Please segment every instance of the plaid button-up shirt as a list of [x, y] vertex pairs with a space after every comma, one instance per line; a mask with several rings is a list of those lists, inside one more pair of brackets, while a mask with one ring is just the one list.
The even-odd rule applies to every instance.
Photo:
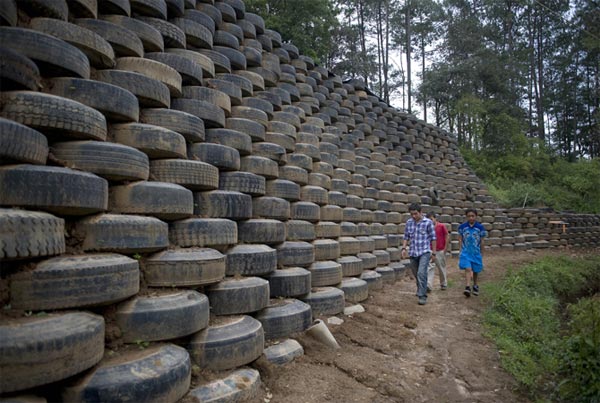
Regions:
[[410, 240], [409, 251], [409, 256], [416, 257], [423, 255], [424, 253], [431, 252], [431, 241], [436, 240], [436, 236], [433, 223], [430, 219], [424, 217], [417, 222], [412, 218], [407, 219], [404, 235], [404, 240]]

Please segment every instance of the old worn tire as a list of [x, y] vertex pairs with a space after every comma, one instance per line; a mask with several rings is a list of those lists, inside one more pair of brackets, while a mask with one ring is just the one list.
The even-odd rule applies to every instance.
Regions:
[[210, 164], [198, 161], [175, 159], [164, 159], [160, 160], [153, 160], [150, 164], [150, 174], [153, 179], [164, 182], [169, 182], [181, 185], [192, 190], [208, 190], [217, 189], [219, 182], [218, 169]]
[[318, 261], [334, 260], [340, 258], [340, 247], [338, 241], [330, 239], [319, 239], [312, 242], [315, 250], [315, 260]]
[[108, 184], [106, 180], [90, 173], [77, 171], [66, 168], [22, 164], [24, 165], [10, 165], [0, 167], [0, 189], [10, 189], [10, 192], [3, 192], [0, 196], [0, 205], [29, 207], [66, 215], [83, 215], [107, 210]]
[[265, 194], [265, 179], [264, 177], [247, 172], [238, 171], [236, 172], [221, 172], [219, 176], [219, 189], [224, 190], [228, 190], [240, 192], [248, 194], [252, 196], [261, 196]]
[[6, 320], [0, 326], [0, 371], [3, 375], [0, 379], [0, 393], [22, 390], [64, 379], [88, 369], [101, 360], [104, 352], [104, 319], [100, 316], [79, 312], [64, 314]]
[[145, 154], [134, 148], [119, 144], [95, 141], [70, 141], [66, 142], [54, 143], [51, 148], [50, 155], [52, 161], [66, 167], [82, 171], [90, 172], [109, 180], [114, 181], [145, 180], [149, 177], [149, 160]]
[[279, 169], [278, 164], [274, 161], [270, 159], [264, 157], [249, 155], [241, 159], [241, 170], [265, 177], [267, 179], [274, 179], [278, 178], [279, 174]]
[[269, 285], [268, 281], [258, 277], [242, 277], [238, 278], [232, 277], [227, 277], [217, 284], [212, 285], [205, 290], [210, 301], [211, 308], [211, 312], [217, 315], [224, 315], [241, 314], [259, 311], [268, 305], [269, 299]]
[[169, 89], [166, 85], [159, 81], [136, 72], [120, 70], [99, 70], [94, 73], [94, 79], [100, 81], [115, 85], [129, 91], [135, 95], [141, 107], [148, 107], [169, 108], [171, 105], [170, 93]]
[[142, 109], [140, 112], [140, 123], [144, 123], [165, 128], [183, 135], [188, 142], [200, 142], [204, 141], [205, 135], [204, 123], [200, 118], [185, 112], [170, 109], [154, 108]]
[[295, 202], [291, 204], [291, 214], [290, 218], [294, 220], [304, 220], [313, 223], [318, 222], [321, 218], [320, 208], [317, 204], [307, 201], [301, 201], [299, 202]]
[[226, 121], [226, 128], [239, 131], [245, 133], [251, 137], [253, 142], [257, 142], [264, 141], [265, 133], [265, 128], [261, 124], [256, 122], [249, 119], [239, 118], [228, 118]]
[[196, 192], [194, 195], [194, 214], [209, 218], [226, 218], [234, 220], [248, 219], [252, 217], [252, 201], [251, 196], [239, 192], [233, 191], [216, 190], [207, 192]]
[[139, 341], [157, 341], [168, 340], [190, 335], [207, 327], [209, 319], [209, 304], [207, 296], [193, 290], [186, 290], [148, 296], [140, 296], [121, 303], [116, 308], [116, 323], [122, 334], [122, 341], [126, 343], [135, 343]]
[[142, 41], [134, 32], [124, 26], [105, 20], [89, 18], [74, 19], [75, 24], [94, 32], [106, 40], [112, 46], [115, 56], [120, 57], [132, 56], [133, 57], [142, 57], [144, 52]]
[[247, 244], [249, 245], [237, 245], [227, 251], [226, 256], [226, 275], [231, 276], [241, 275], [244, 276], [264, 276], [276, 270], [277, 266], [277, 251], [266, 245]]
[[323, 287], [319, 288], [313, 288], [310, 294], [300, 299], [311, 306], [313, 316], [330, 315], [335, 315], [341, 313], [344, 308], [344, 292], [340, 289], [333, 287]]
[[0, 25], [15, 26], [17, 25], [18, 16], [16, 0], [6, 0], [0, 8]]
[[263, 218], [281, 220], [286, 220], [290, 218], [290, 203], [286, 200], [275, 197], [264, 196], [253, 198], [253, 214], [254, 218]]
[[250, 136], [240, 131], [229, 129], [218, 128], [214, 129], [206, 129], [206, 141], [212, 143], [220, 144], [226, 146], [236, 149], [242, 155], [247, 155], [251, 153], [252, 149], [252, 141]]
[[230, 369], [248, 364], [261, 356], [264, 349], [264, 333], [261, 322], [247, 315], [219, 318], [210, 326], [192, 337], [187, 347], [193, 360], [199, 367], [215, 371]]
[[340, 288], [344, 292], [345, 300], [351, 303], [358, 303], [363, 301], [368, 298], [368, 286], [367, 281], [356, 278], [344, 278], [341, 283]]
[[289, 337], [291, 335], [305, 331], [312, 324], [312, 315], [311, 306], [297, 299], [274, 300], [254, 317], [264, 325], [265, 337], [269, 340]]
[[147, 77], [161, 82], [168, 87], [171, 97], [180, 97], [182, 93], [182, 79], [180, 74], [173, 68], [168, 65], [158, 61], [146, 58], [132, 57], [121, 57], [116, 60], [115, 69], [119, 70], [130, 71], [142, 74]]
[[277, 246], [278, 254], [278, 265], [281, 267], [308, 266], [314, 262], [314, 249], [313, 245], [307, 242], [299, 241], [300, 242], [287, 241]]
[[[164, 52], [164, 42], [161, 33], [152, 26], [137, 19], [122, 15], [116, 15], [101, 15], [101, 19], [105, 20], [123, 27], [133, 32], [138, 36], [142, 43], [143, 47], [146, 52]], [[111, 13], [102, 13], [105, 14], [113, 14]]]
[[334, 286], [338, 284], [342, 281], [342, 271], [341, 266], [339, 263], [332, 261], [317, 261], [311, 265], [308, 269], [311, 273], [311, 283], [312, 287]]
[[215, 67], [213, 61], [207, 56], [192, 50], [172, 48], [169, 48], [165, 50], [166, 53], [179, 55], [191, 61], [199, 66], [202, 70], [203, 78], [211, 78], [215, 77]]
[[270, 287], [270, 293], [271, 297], [296, 297], [308, 294], [311, 289], [311, 272], [305, 269], [298, 267], [293, 267], [289, 268], [276, 270], [268, 276]]
[[113, 402], [120, 401], [166, 403], [174, 403], [184, 396], [189, 389], [191, 378], [191, 361], [188, 353], [184, 348], [171, 344], [152, 346], [142, 351], [131, 351], [102, 362], [85, 376], [77, 379], [62, 389], [62, 400], [69, 401], [89, 402], [96, 401]]
[[43, 212], [32, 212], [13, 209], [0, 209], [0, 260], [47, 256], [55, 255], [64, 253], [66, 248], [64, 235], [65, 231], [64, 220]]
[[167, 5], [166, 1], [162, 0], [130, 0], [131, 8], [132, 12], [139, 15], [145, 16], [149, 16], [157, 18], [167, 20]]
[[151, 287], [183, 287], [198, 286], [215, 283], [223, 279], [225, 275], [226, 266], [225, 261], [225, 256], [216, 250], [207, 248], [193, 248], [173, 249], [160, 252], [150, 256], [146, 259], [143, 267], [144, 277], [147, 285]]
[[227, 219], [215, 218], [192, 218], [184, 220], [177, 221], [170, 224], [169, 235], [171, 242], [175, 245], [183, 247], [194, 246], [200, 247], [209, 246], [223, 246], [236, 244], [238, 239], [237, 234], [237, 226], [235, 222]]
[[191, 390], [187, 396], [187, 399], [208, 403], [229, 402], [238, 402], [251, 401], [256, 399], [260, 390], [260, 375], [257, 370], [249, 368], [242, 368], [233, 372], [225, 378], [212, 381]]
[[[172, 109], [174, 109], [186, 112], [196, 116], [203, 120], [206, 128], [221, 128], [225, 126], [225, 111], [218, 106], [212, 103], [195, 99], [190, 99], [183, 98], [179, 99], [174, 99], [172, 103]], [[185, 87], [184, 89], [190, 87]]]
[[126, 123], [111, 125], [109, 135], [115, 142], [135, 148], [147, 154], [150, 159], [173, 158], [185, 158], [187, 155], [186, 142], [184, 137], [180, 134], [171, 130], [156, 126], [140, 123]]
[[264, 354], [265, 358], [272, 364], [277, 365], [282, 365], [286, 364], [290, 362], [294, 359], [300, 356], [304, 355], [304, 350], [301, 345], [297, 341], [292, 339], [289, 339], [264, 349]]
[[164, 44], [166, 48], [177, 48], [186, 49], [186, 37], [184, 31], [174, 24], [164, 20], [158, 18], [146, 17], [136, 17], [140, 20], [150, 25], [159, 31], [163, 37]]
[[382, 275], [373, 270], [364, 270], [362, 274], [361, 274], [359, 278], [367, 282], [369, 291], [370, 292], [374, 290], [379, 290], [383, 288]]
[[0, 118], [0, 163], [4, 164], [9, 163], [22, 162], [41, 165], [45, 164], [49, 151], [47, 138], [41, 133], [22, 124], [6, 119]]
[[240, 156], [238, 151], [233, 148], [219, 144], [205, 143], [198, 143], [188, 146], [188, 156], [190, 159], [202, 161], [218, 168], [222, 171], [226, 171], [231, 170], [236, 171], [240, 169]]
[[6, 47], [0, 45], [0, 86], [4, 91], [17, 90], [38, 90], [41, 86], [41, 77], [39, 69], [33, 61], [21, 53]]
[[252, 154], [254, 156], [260, 156], [268, 158], [276, 162], [280, 165], [284, 163], [284, 159], [286, 152], [285, 148], [279, 145], [274, 143], [262, 142], [253, 143]]
[[149, 215], [166, 221], [175, 220], [186, 218], [193, 214], [194, 207], [193, 195], [191, 191], [179, 185], [169, 183], [146, 181], [140, 181], [127, 184], [109, 187], [109, 211], [113, 213]]
[[314, 226], [313, 224], [307, 221], [299, 220], [289, 220], [285, 223], [286, 225], [286, 234], [287, 232], [286, 240], [291, 241], [311, 241], [315, 240], [316, 236]]
[[238, 223], [238, 237], [240, 242], [247, 243], [257, 243], [270, 245], [282, 243], [286, 240], [286, 228], [284, 223], [280, 221], [272, 219], [251, 219]]
[[11, 306], [16, 309], [33, 310], [46, 310], [105, 305], [120, 301], [136, 294], [139, 290], [139, 273], [138, 262], [125, 256], [114, 254], [87, 254], [52, 258], [38, 263], [34, 270], [20, 272], [12, 276], [10, 281], [11, 297]]
[[337, 262], [341, 264], [342, 268], [343, 277], [358, 276], [363, 272], [364, 268], [363, 260], [355, 256], [344, 256], [337, 259]]
[[266, 186], [266, 194], [269, 196], [276, 197], [291, 201], [300, 201], [300, 186], [297, 184], [287, 180], [277, 179], [273, 180], [267, 181]]
[[103, 214], [81, 219], [76, 225], [76, 233], [83, 239], [82, 248], [86, 251], [111, 251], [123, 253], [151, 252], [166, 248], [168, 244], [168, 225], [157, 218], [127, 215]]
[[99, 81], [74, 78], [53, 78], [43, 90], [48, 93], [65, 98], [71, 99], [101, 112], [106, 118], [112, 122], [134, 122], [138, 121], [139, 115], [139, 110], [138, 101], [134, 94], [127, 90], [116, 85]]
[[55, 134], [59, 136], [96, 140], [106, 140], [107, 129], [105, 117], [98, 111], [75, 101], [53, 95], [27, 91], [11, 91], [0, 94], [0, 116], [20, 123], [48, 134]]
[[169, 66], [175, 70], [181, 75], [182, 85], [188, 85], [193, 86], [202, 84], [203, 76], [202, 68], [198, 64], [183, 56], [171, 53], [159, 52], [154, 53], [146, 53], [144, 57], [150, 59], [163, 63]]
[[214, 37], [212, 32], [202, 24], [188, 18], [172, 18], [170, 21], [184, 32], [185, 38], [185, 42], [188, 47], [192, 46], [193, 47], [211, 49], [213, 48]]

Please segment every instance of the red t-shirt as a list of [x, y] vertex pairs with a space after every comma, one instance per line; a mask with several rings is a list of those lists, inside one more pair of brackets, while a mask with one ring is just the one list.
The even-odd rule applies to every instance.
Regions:
[[446, 245], [448, 233], [448, 231], [445, 225], [439, 222], [435, 225], [436, 241], [436, 251], [442, 251], [446, 249]]

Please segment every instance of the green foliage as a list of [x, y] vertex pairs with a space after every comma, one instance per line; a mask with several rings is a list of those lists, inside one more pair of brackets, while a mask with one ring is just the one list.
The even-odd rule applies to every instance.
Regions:
[[[536, 397], [553, 397], [556, 393], [566, 401], [598, 401], [600, 394], [598, 383], [600, 371], [600, 301], [598, 297], [580, 299], [576, 304], [568, 305], [569, 323], [565, 326], [561, 307], [583, 295], [591, 295], [600, 291], [600, 257], [575, 260], [567, 257], [560, 258], [545, 258], [531, 265], [509, 272], [502, 282], [486, 285], [485, 291], [491, 303], [485, 314], [484, 321], [487, 333], [496, 343], [500, 352], [502, 365]], [[579, 393], [585, 389], [584, 400]]]

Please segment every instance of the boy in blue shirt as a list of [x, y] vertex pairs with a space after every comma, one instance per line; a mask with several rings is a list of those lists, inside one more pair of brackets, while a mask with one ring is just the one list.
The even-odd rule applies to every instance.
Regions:
[[[477, 211], [471, 208], [466, 210], [467, 221], [460, 225], [458, 229], [460, 254], [459, 259], [459, 270], [465, 270], [466, 288], [465, 286], [464, 295], [469, 298], [472, 294], [476, 296], [479, 295], [479, 287], [477, 283], [478, 275], [483, 269], [483, 260], [482, 262], [484, 244], [483, 239], [487, 236], [487, 232], [484, 227], [480, 222], [476, 221], [477, 217]], [[471, 279], [473, 282], [473, 288], [471, 291]]]

